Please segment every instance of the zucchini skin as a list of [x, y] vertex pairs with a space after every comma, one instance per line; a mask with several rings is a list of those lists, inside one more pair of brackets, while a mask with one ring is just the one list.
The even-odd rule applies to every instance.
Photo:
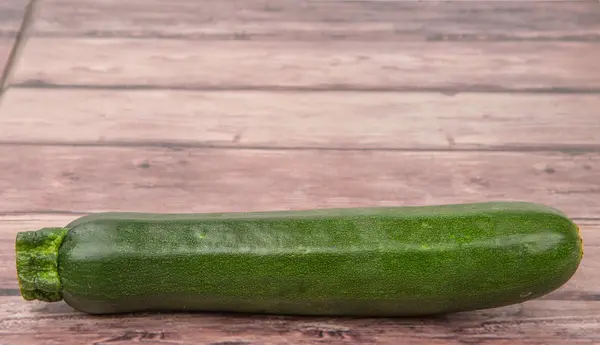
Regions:
[[418, 316], [498, 307], [521, 302], [545, 295], [566, 283], [576, 271], [582, 258], [582, 242], [577, 226], [562, 212], [543, 205], [519, 202], [490, 202], [486, 203], [411, 207], [366, 208], [209, 214], [171, 214], [103, 213], [82, 217], [66, 226], [68, 230], [58, 250], [58, 270], [63, 300], [77, 310], [93, 314], [104, 314], [151, 311], [208, 311], [308, 315], [369, 316]]

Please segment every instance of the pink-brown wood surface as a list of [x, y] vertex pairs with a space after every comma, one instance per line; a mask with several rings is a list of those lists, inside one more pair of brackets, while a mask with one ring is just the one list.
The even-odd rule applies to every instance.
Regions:
[[[31, 37], [13, 75], [11, 87], [0, 102], [0, 345], [59, 344], [72, 345], [171, 344], [175, 345], [394, 344], [600, 344], [600, 2], [595, 0], [465, 1], [223, 0], [191, 1], [45, 0], [40, 3]], [[20, 297], [16, 277], [14, 242], [16, 232], [64, 225], [83, 214], [100, 211], [206, 212], [457, 203], [489, 200], [527, 200], [551, 205], [565, 211], [580, 225], [586, 251], [580, 269], [565, 286], [539, 299], [508, 307], [422, 319], [322, 318], [252, 315], [192, 314], [146, 314], [99, 317], [76, 312], [63, 303], [26, 302]], [[6, 58], [23, 14], [26, 0], [0, 1], [0, 63]]]

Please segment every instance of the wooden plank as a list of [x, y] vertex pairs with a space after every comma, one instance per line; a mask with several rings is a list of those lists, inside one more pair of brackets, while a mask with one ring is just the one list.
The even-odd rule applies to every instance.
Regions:
[[453, 97], [430, 93], [377, 93], [345, 92], [339, 93], [305, 92], [298, 93], [250, 91], [231, 92], [86, 90], [12, 89], [6, 96], [0, 110], [0, 142], [24, 143], [127, 144], [207, 146], [229, 147], [346, 148], [441, 149], [490, 149], [557, 148], [561, 146], [600, 148], [600, 122], [598, 118], [600, 99], [597, 95], [549, 94], [460, 94]]
[[490, 344], [574, 344], [600, 341], [600, 306], [597, 282], [600, 277], [600, 253], [597, 249], [600, 244], [600, 220], [579, 220], [586, 253], [578, 271], [568, 283], [554, 292], [541, 298], [515, 305], [466, 313], [458, 313], [436, 318], [415, 319], [323, 318], [206, 314], [145, 314], [104, 317], [95, 317], [76, 312], [64, 303], [27, 302], [19, 297], [14, 264], [14, 238], [17, 232], [36, 229], [46, 226], [63, 226], [80, 215], [29, 214], [0, 217], [0, 296], [0, 339], [10, 345], [46, 343], [50, 341], [67, 345], [76, 337], [78, 344], [96, 344], [146, 342], [153, 344], [199, 344], [237, 344], [314, 344], [326, 342], [334, 344], [351, 343], [395, 344], [463, 344], [467, 343]]
[[390, 205], [409, 205], [470, 202], [493, 200], [525, 200], [541, 202], [560, 208], [573, 217], [596, 217], [600, 212], [600, 153], [494, 152], [327, 150], [279, 150], [175, 148], [1, 145], [0, 150], [0, 213], [46, 211], [53, 210], [83, 212], [118, 210], [160, 212], [210, 212]]
[[[319, 344], [459, 345], [468, 344], [497, 345], [533, 345], [596, 344], [600, 341], [599, 302], [561, 301], [531, 301], [524, 304], [480, 312], [448, 315], [444, 317], [417, 319], [311, 318], [207, 314], [163, 314], [123, 315], [107, 317], [95, 317], [72, 312], [62, 301], [51, 305], [39, 303], [32, 307], [24, 307], [17, 297], [2, 299], [1, 309], [8, 310], [0, 320], [0, 335], [6, 344], [17, 345], [46, 344], [79, 344], [112, 345], [141, 343], [146, 344], [180, 344], [241, 345], [268, 344], [279, 345], [296, 344], [300, 345]], [[549, 316], [537, 317], [538, 313]]]
[[87, 39], [45, 38], [30, 38], [13, 83], [36, 87], [51, 87], [55, 84], [74, 87], [165, 88], [310, 90], [416, 90], [450, 92], [473, 91], [533, 91], [600, 92], [600, 74], [589, 72], [596, 70], [600, 55], [600, 45], [572, 42], [441, 42], [426, 44], [419, 42], [370, 42], [333, 41], [325, 44], [321, 42], [263, 41], [205, 41], [194, 45], [188, 40]]
[[[180, 38], [205, 40], [218, 39], [273, 40], [438, 40], [546, 40], [551, 39], [600, 40], [600, 10], [593, 1], [406, 1], [353, 1], [337, 0], [300, 2], [293, 0], [205, 0], [201, 7], [191, 0], [172, 0], [167, 3], [159, 0], [133, 1], [105, 0], [101, 1], [45, 0], [36, 22], [37, 34], [43, 36], [137, 37], [142, 38]], [[0, 31], [15, 27], [16, 15], [0, 16]], [[21, 0], [4, 0], [2, 6], [8, 10], [20, 5]]]

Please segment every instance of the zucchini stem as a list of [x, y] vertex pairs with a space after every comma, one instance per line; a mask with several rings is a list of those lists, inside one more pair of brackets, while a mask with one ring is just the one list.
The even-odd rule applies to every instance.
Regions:
[[26, 300], [39, 300], [49, 302], [62, 301], [61, 284], [58, 269], [58, 250], [64, 238], [68, 231], [66, 228], [44, 228], [36, 231], [19, 232], [16, 237], [16, 258], [17, 274], [21, 295]]

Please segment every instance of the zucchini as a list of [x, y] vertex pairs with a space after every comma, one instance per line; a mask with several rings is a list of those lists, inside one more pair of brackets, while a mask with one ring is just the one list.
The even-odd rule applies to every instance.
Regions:
[[582, 242], [577, 225], [559, 210], [539, 204], [522, 202], [488, 202], [471, 204], [280, 211], [246, 213], [180, 214], [104, 213], [83, 216], [62, 228], [50, 228], [18, 233], [16, 239], [16, 262], [22, 297], [27, 300], [64, 301], [74, 309], [93, 314], [157, 311], [207, 311], [310, 315], [365, 316], [416, 316], [475, 310], [509, 305], [540, 297], [560, 287], [574, 275], [583, 256]]

